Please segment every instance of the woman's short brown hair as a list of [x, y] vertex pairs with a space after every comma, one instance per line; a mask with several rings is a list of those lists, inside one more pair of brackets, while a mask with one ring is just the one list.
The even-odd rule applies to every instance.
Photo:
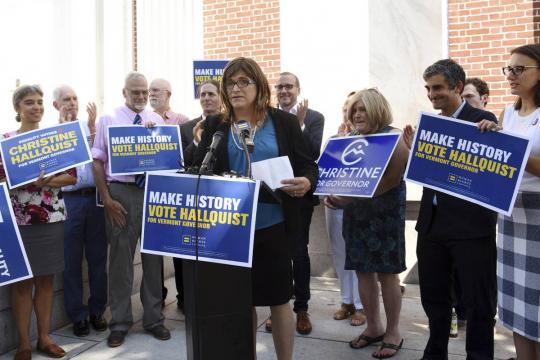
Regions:
[[234, 111], [230, 102], [226, 87], [227, 83], [233, 75], [240, 71], [242, 71], [250, 78], [254, 81], [257, 91], [257, 95], [255, 101], [255, 110], [258, 124], [263, 121], [270, 106], [271, 94], [269, 83], [266, 77], [257, 63], [252, 59], [243, 57], [239, 57], [230, 61], [224, 69], [223, 77], [221, 82], [220, 93], [221, 100], [224, 107], [224, 121], [229, 122], [233, 122]]
[[[17, 113], [17, 109], [21, 101], [27, 96], [31, 94], [39, 94], [43, 98], [43, 92], [39, 85], [20, 85], [14, 92], [12, 97], [12, 101], [14, 109]], [[15, 118], [17, 122], [21, 122], [20, 116], [17, 114]]]

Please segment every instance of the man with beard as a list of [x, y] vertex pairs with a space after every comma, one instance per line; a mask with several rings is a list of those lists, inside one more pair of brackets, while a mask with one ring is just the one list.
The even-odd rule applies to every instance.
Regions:
[[[107, 128], [111, 125], [143, 125], [149, 127], [164, 123], [162, 118], [157, 114], [145, 109], [148, 99], [148, 86], [146, 78], [141, 73], [131, 72], [126, 77], [123, 92], [125, 104], [115, 109], [112, 114], [103, 116], [99, 121], [92, 150], [94, 175], [95, 181], [104, 204], [106, 215], [106, 233], [110, 245], [109, 266], [109, 296], [112, 318], [109, 326], [111, 331], [108, 340], [108, 346], [115, 347], [122, 345], [126, 335], [133, 323], [131, 300], [131, 293], [133, 282], [133, 260], [141, 230], [144, 190], [140, 187], [139, 176], [127, 175], [129, 176], [110, 175], [108, 167], [108, 147]], [[141, 253], [143, 271], [140, 294], [144, 311], [143, 318], [143, 327], [160, 340], [169, 340], [170, 332], [164, 325], [164, 317], [161, 310], [162, 295], [161, 278], [162, 256]]]
[[159, 78], [154, 80], [150, 83], [149, 92], [149, 101], [150, 105], [154, 110], [157, 113], [162, 117], [166, 124], [171, 125], [180, 125], [185, 123], [188, 121], [188, 117], [182, 114], [173, 112], [171, 109], [169, 104], [172, 93], [172, 89], [170, 83], [164, 79]]

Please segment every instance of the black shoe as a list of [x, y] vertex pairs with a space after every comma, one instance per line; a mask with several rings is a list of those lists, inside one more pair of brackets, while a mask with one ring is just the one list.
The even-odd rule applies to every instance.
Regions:
[[73, 332], [75, 336], [80, 337], [84, 337], [88, 335], [90, 331], [89, 326], [88, 320], [85, 319], [81, 321], [73, 324]]
[[111, 331], [109, 337], [108, 335], [107, 343], [109, 347], [117, 347], [123, 344], [125, 339], [125, 337], [127, 334], [127, 332], [115, 330], [113, 330], [114, 331]]
[[169, 340], [171, 337], [170, 331], [163, 325], [158, 325], [156, 326], [145, 330], [149, 331], [148, 332], [152, 333], [155, 338], [161, 340]]
[[96, 331], [101, 332], [106, 330], [108, 325], [107, 322], [103, 316], [104, 315], [97, 315], [95, 316], [90, 316], [90, 322], [92, 326]]

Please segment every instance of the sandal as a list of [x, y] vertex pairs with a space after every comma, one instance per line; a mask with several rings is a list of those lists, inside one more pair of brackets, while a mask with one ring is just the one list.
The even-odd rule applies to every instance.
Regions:
[[340, 309], [335, 312], [333, 316], [334, 320], [343, 320], [347, 318], [351, 315], [355, 313], [355, 309], [354, 304], [346, 304], [342, 303]]
[[360, 326], [365, 324], [366, 322], [366, 318], [365, 314], [363, 310], [356, 310], [352, 316], [350, 321], [350, 325], [353, 326]]
[[[362, 334], [361, 334], [356, 338], [354, 339], [349, 342], [350, 347], [354, 349], [361, 349], [375, 343], [380, 342], [384, 339], [384, 334], [381, 335], [376, 337], [372, 337]], [[362, 340], [366, 343], [363, 345], [356, 345], [356, 343], [361, 340]]]
[[379, 348], [378, 351], [380, 351], [384, 349], [388, 349], [395, 350], [392, 354], [378, 354], [374, 353], [373, 352], [372, 357], [379, 359], [386, 359], [395, 356], [402, 347], [403, 343], [403, 338], [399, 344], [399, 345], [383, 342], [382, 343]]

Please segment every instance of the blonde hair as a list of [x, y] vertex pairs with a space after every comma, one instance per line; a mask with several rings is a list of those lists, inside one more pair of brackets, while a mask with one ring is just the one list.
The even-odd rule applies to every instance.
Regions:
[[353, 123], [354, 107], [357, 102], [361, 100], [365, 107], [367, 116], [370, 123], [373, 127], [370, 132], [373, 133], [378, 133], [385, 127], [389, 125], [393, 122], [393, 119], [390, 105], [385, 97], [375, 88], [371, 88], [365, 89], [359, 91], [348, 99], [347, 118], [349, 122]]

